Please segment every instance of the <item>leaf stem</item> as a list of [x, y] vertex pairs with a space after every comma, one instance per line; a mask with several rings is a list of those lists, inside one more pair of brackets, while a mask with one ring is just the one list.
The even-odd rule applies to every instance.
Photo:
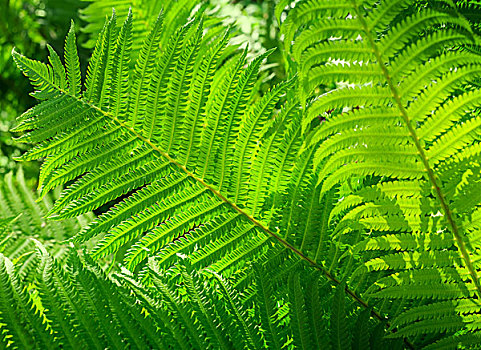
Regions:
[[[201, 184], [210, 191], [217, 197], [247, 219], [264, 232], [275, 239], [286, 248], [320, 272], [330, 281], [337, 285], [341, 283], [333, 274], [325, 269], [284, 239], [273, 232], [261, 222], [256, 219], [233, 202], [226, 198], [221, 192], [187, 169], [187, 167], [171, 157], [168, 153], [163, 151], [150, 140], [139, 133], [131, 126], [122, 121], [115, 116], [84, 100], [79, 96], [75, 96], [58, 86], [52, 86], [62, 94], [65, 94], [91, 108], [97, 111], [106, 117], [110, 119], [129, 132], [134, 136], [144, 142], [174, 165], [181, 169], [187, 175]], [[345, 289], [346, 294], [353, 298], [357, 303], [366, 308], [370, 308], [367, 302], [346, 286]], [[378, 312], [371, 308], [371, 316], [384, 323], [387, 319]], [[404, 343], [411, 349], [415, 348], [404, 338]], [[386, 321], [386, 327], [391, 326]]]
[[[114, 116], [93, 105], [87, 104], [88, 106], [97, 110], [107, 117], [114, 121], [122, 127], [126, 129], [132, 134], [147, 144], [164, 157], [171, 163], [181, 169], [187, 175], [197, 181], [214, 194], [218, 198], [231, 207], [240, 214], [250, 221], [264, 232], [275, 239], [286, 248], [290, 250], [302, 260], [306, 262], [312, 267], [321, 272], [325, 277], [336, 285], [341, 284], [341, 281], [336, 278], [332, 273], [326, 270], [315, 261], [302, 253], [302, 252], [287, 241], [273, 232], [261, 222], [256, 219], [233, 202], [228, 199], [219, 191], [204, 180], [188, 170], [186, 166], [178, 162], [167, 153], [158, 148], [152, 141], [144, 137], [131, 127]], [[365, 308], [370, 308], [367, 302], [346, 286], [344, 291], [359, 304]], [[384, 323], [387, 319], [378, 312], [371, 308], [371, 316]], [[411, 350], [415, 348], [404, 338], [405, 343]], [[390, 324], [386, 322], [386, 328], [389, 328]], [[81, 102], [85, 103], [84, 101], [80, 100]]]
[[364, 31], [382, 72], [386, 79], [394, 99], [399, 109], [419, 154], [422, 162], [426, 170], [429, 179], [436, 192], [438, 198], [447, 220], [454, 236], [463, 259], [470, 274], [472, 280], [476, 287], [479, 296], [481, 297], [481, 285], [471, 261], [468, 251], [459, 231], [459, 229], [455, 221], [451, 210], [439, 185], [433, 170], [430, 165], [424, 149], [422, 146], [405, 108], [402, 103], [399, 93], [393, 82], [375, 42], [371, 34], [367, 24], [360, 12], [357, 4], [355, 0], [350, 0], [356, 12], [357, 18], [362, 26]]

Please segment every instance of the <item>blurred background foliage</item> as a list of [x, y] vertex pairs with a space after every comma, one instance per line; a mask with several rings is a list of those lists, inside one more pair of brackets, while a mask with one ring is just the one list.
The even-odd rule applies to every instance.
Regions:
[[[25, 146], [14, 142], [8, 130], [13, 126], [16, 116], [34, 104], [34, 99], [27, 94], [31, 91], [28, 81], [24, 79], [20, 72], [14, 64], [11, 55], [12, 48], [16, 47], [19, 51], [35, 59], [44, 60], [47, 56], [47, 42], [58, 51], [62, 51], [64, 37], [71, 19], [78, 19], [78, 10], [85, 4], [77, 0], [0, 0], [0, 177], [17, 167], [13, 157], [20, 155], [24, 150]], [[24, 164], [25, 177], [30, 180], [36, 177], [39, 164], [32, 162]]]
[[[76, 22], [79, 47], [80, 62], [86, 63], [89, 52], [93, 44], [92, 37], [96, 35], [103, 24], [105, 16], [110, 16], [114, 6], [119, 17], [123, 17], [131, 5], [135, 16], [145, 19], [144, 26], [136, 29], [146, 31], [151, 20], [157, 16], [159, 10], [163, 8], [172, 13], [172, 22], [202, 8], [205, 18], [220, 18], [223, 25], [231, 25], [237, 35], [234, 40], [240, 49], [249, 44], [250, 55], [256, 55], [272, 48], [280, 47], [277, 24], [274, 15], [275, 0], [240, 0], [236, 1], [226, 0], [203, 0], [199, 1], [185, 0], [86, 0], [0, 0], [0, 177], [18, 167], [13, 158], [23, 153], [25, 149], [25, 145], [15, 143], [9, 129], [14, 125], [16, 117], [34, 104], [34, 99], [28, 94], [32, 91], [27, 81], [13, 63], [11, 55], [12, 48], [16, 47], [18, 51], [31, 58], [42, 61], [47, 57], [47, 44], [51, 45], [59, 54], [63, 53], [64, 38], [72, 18]], [[259, 89], [260, 94], [285, 77], [282, 53], [277, 49], [269, 58], [264, 68], [263, 82]], [[36, 162], [22, 163], [25, 180], [34, 188], [39, 166]]]

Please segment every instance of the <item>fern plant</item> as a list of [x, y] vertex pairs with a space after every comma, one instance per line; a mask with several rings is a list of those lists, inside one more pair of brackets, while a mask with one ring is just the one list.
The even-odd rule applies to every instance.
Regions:
[[259, 99], [252, 93], [260, 64], [269, 52], [246, 63], [246, 49], [221, 62], [220, 58], [229, 38], [228, 32], [212, 40], [202, 38], [202, 20], [197, 18], [178, 28], [163, 52], [158, 51], [162, 15], [157, 19], [145, 41], [134, 66], [129, 61], [132, 21], [131, 13], [117, 34], [115, 12], [106, 23], [97, 43], [88, 67], [85, 87], [81, 87], [73, 26], [66, 39], [65, 67], [52, 49], [48, 65], [30, 60], [15, 52], [14, 58], [21, 69], [32, 81], [37, 90], [33, 95], [43, 101], [22, 116], [15, 131], [24, 133], [18, 140], [39, 143], [21, 159], [45, 158], [39, 178], [39, 186], [42, 196], [56, 186], [68, 185], [48, 214], [54, 218], [72, 217], [110, 203], [115, 204], [74, 237], [73, 241], [82, 242], [97, 236], [102, 237], [90, 254], [95, 261], [114, 253], [130, 271], [140, 271], [145, 281], [150, 281], [150, 275], [145, 268], [146, 258], [154, 255], [157, 263], [168, 270], [179, 253], [188, 255], [196, 269], [206, 268], [233, 280], [236, 286], [246, 289], [249, 300], [255, 293], [248, 288], [253, 276], [245, 261], [288, 261], [305, 260], [317, 264], [302, 254], [301, 248], [316, 245], [319, 257], [328, 250], [327, 236], [316, 236], [316, 216], [325, 206], [317, 202], [315, 187], [317, 179], [312, 169], [312, 154], [296, 157], [303, 141], [300, 126], [301, 114], [297, 100], [288, 100], [273, 114], [284, 93], [294, 85], [294, 80], [281, 83]]
[[[389, 312], [395, 318], [391, 327], [398, 330], [391, 337], [410, 337], [433, 349], [476, 345], [480, 342], [478, 334], [481, 290], [479, 256], [480, 252], [478, 231], [480, 204], [479, 168], [480, 92], [470, 87], [479, 79], [481, 58], [475, 53], [457, 48], [479, 46], [479, 38], [466, 19], [459, 14], [454, 4], [432, 2], [412, 12], [413, 1], [353, 1], [300, 1], [288, 12], [286, 20], [282, 24], [286, 46], [300, 73], [300, 94], [309, 107], [303, 122], [303, 130], [311, 130], [306, 149], [315, 151], [314, 164], [318, 172], [322, 198], [333, 188], [339, 188], [342, 198], [330, 214], [330, 221], [337, 223], [331, 235], [345, 242], [355, 237], [356, 241], [344, 250], [343, 257], [352, 256], [362, 264], [348, 277], [353, 285], [368, 285], [362, 294], [381, 299], [390, 304], [397, 299], [404, 301], [398, 310]], [[278, 9], [279, 16], [285, 8], [285, 2]], [[327, 120], [318, 125], [319, 116]], [[347, 182], [350, 187], [337, 185]]]
[[[143, 39], [149, 33], [149, 28], [156, 19], [161, 8], [164, 12], [163, 31], [160, 41], [160, 47], [164, 48], [170, 37], [179, 26], [185, 23], [192, 14], [198, 15], [202, 12], [204, 19], [204, 26], [209, 29], [203, 34], [213, 37], [222, 33], [227, 25], [231, 27], [231, 33], [235, 33], [223, 53], [222, 61], [240, 46], [249, 45], [248, 56], [255, 56], [275, 47], [277, 43], [271, 36], [276, 37], [277, 29], [273, 24], [274, 18], [273, 11], [275, 4], [271, 2], [252, 4], [242, 1], [234, 3], [222, 0], [197, 1], [181, 0], [134, 0], [130, 1], [118, 0], [105, 1], [99, 0], [90, 0], [85, 8], [79, 10], [81, 19], [87, 23], [80, 29], [89, 36], [86, 42], [80, 41], [81, 45], [90, 48], [94, 47], [97, 37], [103, 26], [106, 16], [110, 15], [114, 7], [119, 18], [126, 17], [130, 7], [135, 9], [135, 21], [133, 21], [132, 49], [134, 58], [140, 49]], [[280, 61], [280, 51], [274, 51], [267, 59], [267, 63], [260, 67], [261, 76], [253, 90], [261, 89], [265, 91], [274, 84], [272, 80], [279, 82], [283, 79], [283, 68]], [[267, 11], [269, 16], [264, 15]]]
[[[96, 266], [89, 260], [112, 259], [113, 278], [137, 296], [150, 317], [161, 317], [156, 329], [180, 347], [312, 347], [355, 348], [419, 347], [436, 348], [475, 347], [479, 342], [480, 297], [478, 228], [479, 206], [479, 92], [475, 88], [479, 73], [478, 38], [470, 23], [451, 2], [377, 1], [305, 1], [281, 1], [278, 10], [291, 77], [261, 96], [254, 93], [259, 67], [270, 51], [247, 62], [247, 51], [229, 45], [229, 30], [222, 34], [205, 24], [200, 11], [166, 37], [162, 35], [162, 14], [153, 22], [136, 55], [132, 53], [134, 20], [130, 10], [119, 30], [115, 13], [106, 21], [97, 39], [83, 85], [73, 27], [67, 35], [63, 63], [57, 53], [50, 49], [49, 64], [33, 61], [14, 51], [15, 62], [33, 84], [40, 103], [19, 117], [20, 141], [37, 144], [21, 159], [45, 159], [38, 179], [41, 196], [61, 185], [65, 188], [47, 215], [53, 219], [71, 218], [107, 205], [108, 209], [71, 239], [76, 243], [99, 239], [85, 257], [88, 266]], [[163, 331], [161, 308], [180, 323], [178, 328]], [[232, 330], [227, 337], [219, 332], [219, 319]], [[263, 324], [257, 327], [247, 315], [258, 312]], [[349, 317], [345, 317], [344, 294], [349, 295]], [[315, 281], [328, 279], [325, 289]], [[173, 276], [181, 276], [181, 282], [169, 282]], [[177, 306], [188, 298], [191, 306]], [[327, 299], [334, 301], [333, 306], [325, 309]], [[209, 345], [198, 342], [199, 333]], [[260, 277], [251, 266], [261, 269]]]
[[45, 196], [40, 202], [26, 183], [21, 166], [16, 174], [8, 173], [0, 181], [0, 219], [2, 223], [0, 227], [0, 252], [18, 265], [17, 271], [22, 280], [31, 280], [30, 273], [36, 268], [34, 254], [35, 246], [31, 238], [38, 240], [49, 249], [56, 258], [62, 260], [66, 252], [66, 247], [64, 242], [92, 220], [92, 214], [88, 213], [75, 219], [71, 219], [60, 222], [49, 221], [43, 217], [53, 205], [54, 196]]
[[[326, 280], [307, 273], [301, 266], [290, 272], [286, 294], [273, 293], [274, 289], [263, 270], [256, 271], [255, 287], [259, 290], [253, 304], [221, 276], [210, 271], [195, 271], [187, 260], [179, 260], [174, 273], [164, 273], [155, 262], [151, 261], [148, 267], [152, 280], [151, 285], [145, 285], [128, 271], [109, 276], [85, 254], [69, 249], [67, 262], [60, 264], [39, 241], [34, 241], [36, 248], [35, 258], [38, 269], [32, 273], [34, 283], [28, 288], [21, 282], [17, 265], [0, 253], [0, 315], [3, 345], [14, 348], [61, 348], [65, 349], [90, 348], [179, 349], [218, 349], [305, 348], [323, 348], [344, 349], [352, 344], [353, 348], [381, 348], [385, 346], [395, 346], [395, 342], [375, 336], [384, 326], [369, 321], [369, 310], [360, 311], [357, 305], [346, 302], [343, 284], [334, 289]], [[348, 328], [350, 324], [359, 328], [353, 332], [352, 339]], [[333, 309], [331, 317], [322, 317], [323, 312], [327, 314]]]
[[[41, 195], [55, 187], [69, 183], [49, 213], [54, 218], [68, 218], [93, 210], [122, 196], [122, 200], [76, 235], [74, 241], [81, 242], [105, 233], [91, 253], [94, 259], [105, 257], [125, 247], [124, 265], [133, 272], [149, 255], [158, 255], [160, 260], [167, 261], [177, 253], [192, 254], [195, 263], [229, 275], [242, 268], [245, 259], [260, 257], [277, 241], [290, 249], [289, 237], [297, 225], [304, 228], [306, 237], [312, 233], [310, 224], [296, 224], [297, 217], [319, 209], [316, 203], [307, 204], [314, 181], [309, 155], [296, 160], [295, 155], [301, 144], [299, 108], [295, 101], [288, 102], [273, 120], [273, 111], [287, 89], [293, 86], [293, 80], [282, 83], [252, 103], [251, 93], [260, 64], [269, 53], [256, 58], [246, 66], [246, 50], [240, 52], [219, 67], [219, 58], [228, 41], [228, 32], [208, 42], [203, 39], [202, 19], [197, 18], [178, 28], [161, 54], [156, 49], [161, 33], [162, 15], [156, 21], [141, 50], [132, 72], [129, 68], [132, 17], [130, 13], [118, 34], [114, 14], [106, 24], [90, 60], [85, 85], [82, 89], [73, 29], [66, 38], [64, 68], [57, 54], [51, 51], [50, 66], [30, 60], [14, 52], [15, 61], [37, 88], [34, 95], [44, 101], [23, 115], [15, 131], [25, 133], [18, 140], [38, 143], [22, 159], [45, 157], [39, 179]], [[280, 200], [290, 185], [296, 193], [286, 202]], [[297, 201], [307, 202], [299, 207]], [[291, 177], [297, 172], [304, 175]]]
[[97, 38], [103, 27], [106, 17], [110, 17], [113, 7], [120, 18], [124, 18], [128, 15], [130, 8], [134, 8], [136, 13], [136, 19], [133, 23], [132, 33], [133, 51], [136, 52], [140, 49], [144, 38], [149, 32], [148, 28], [155, 22], [162, 8], [164, 12], [163, 25], [163, 34], [159, 40], [162, 47], [165, 45], [170, 37], [179, 26], [184, 24], [189, 18], [193, 12], [205, 10], [206, 3], [199, 3], [192, 1], [157, 0], [151, 1], [140, 0], [126, 1], [114, 1], [106, 2], [91, 0], [85, 8], [79, 10], [79, 15], [82, 20], [87, 23], [82, 29], [89, 37], [85, 45], [90, 48], [94, 48]]

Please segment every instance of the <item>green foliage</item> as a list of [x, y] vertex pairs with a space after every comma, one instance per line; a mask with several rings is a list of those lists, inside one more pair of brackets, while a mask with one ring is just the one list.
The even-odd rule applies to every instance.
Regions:
[[[2, 291], [10, 296], [2, 305], [1, 314], [4, 341], [13, 347], [26, 348], [88, 348], [123, 347], [128, 344], [137, 348], [153, 347], [157, 346], [148, 336], [157, 333], [154, 324], [142, 314], [142, 310], [127, 290], [104, 275], [98, 266], [85, 264], [73, 251], [69, 254], [68, 264], [63, 267], [48, 253], [43, 246], [37, 243], [39, 266], [33, 289], [28, 292], [18, 281], [17, 273], [9, 259], [0, 254], [1, 268]], [[10, 319], [10, 316], [23, 315], [23, 319]], [[35, 305], [36, 312], [31, 312], [32, 305]], [[154, 341], [160, 341], [161, 337], [157, 336]], [[15, 300], [14, 304], [10, 306], [10, 300]], [[7, 308], [12, 308], [15, 312]]]
[[68, 239], [76, 232], [92, 220], [92, 215], [88, 213], [75, 219], [71, 219], [60, 222], [48, 221], [43, 217], [52, 207], [54, 197], [49, 195], [38, 201], [36, 195], [31, 191], [24, 178], [23, 171], [20, 166], [16, 174], [9, 173], [0, 179], [0, 252], [20, 267], [16, 270], [23, 279], [29, 279], [31, 270], [35, 268], [33, 251], [35, 247], [32, 238], [40, 241], [59, 259], [65, 254], [66, 248], [64, 241]]
[[[479, 78], [481, 58], [468, 49], [479, 45], [479, 37], [452, 4], [431, 2], [412, 12], [412, 1], [302, 1], [289, 11], [281, 27], [287, 44], [294, 39], [294, 45], [287, 47], [300, 72], [299, 93], [309, 106], [302, 130], [311, 130], [306, 149], [315, 151], [314, 165], [318, 171], [322, 199], [333, 188], [339, 188], [341, 199], [330, 215], [330, 221], [338, 223], [332, 234], [347, 243], [350, 237], [357, 239], [344, 249], [344, 256], [357, 258], [360, 264], [349, 278], [352, 284], [366, 279], [370, 283], [363, 294], [392, 304], [399, 299], [404, 305], [388, 313], [394, 318], [390, 327], [397, 330], [389, 337], [408, 337], [426, 345], [444, 336], [456, 343], [472, 344], [472, 336], [479, 328], [480, 297], [481, 293], [479, 256], [478, 215], [481, 205], [479, 198], [479, 109], [481, 102], [479, 91], [471, 88]], [[346, 182], [352, 184], [349, 188], [337, 186]], [[319, 115], [327, 120], [318, 126]]]
[[155, 22], [160, 11], [163, 10], [164, 14], [163, 26], [164, 34], [160, 37], [161, 47], [164, 47], [176, 28], [185, 23], [195, 9], [199, 9], [199, 6], [203, 6], [204, 1], [199, 2], [183, 0], [142, 0], [122, 1], [116, 0], [107, 2], [95, 0], [90, 0], [88, 6], [80, 10], [80, 18], [88, 24], [82, 30], [90, 36], [85, 45], [90, 48], [94, 47], [96, 43], [98, 35], [102, 30], [106, 17], [110, 16], [114, 7], [120, 19], [126, 17], [131, 8], [135, 9], [135, 13], [136, 19], [133, 23], [132, 36], [134, 52], [139, 50], [147, 33], [146, 29], [152, 26]]
[[[38, 243], [38, 269], [27, 269], [32, 293], [17, 280], [22, 265], [4, 257], [0, 274], [5, 298], [14, 298], [19, 311], [35, 303], [38, 313], [18, 312], [9, 318], [10, 305], [2, 304], [0, 312], [7, 342], [19, 347], [39, 342], [56, 347], [245, 348], [346, 349], [475, 348], [479, 343], [481, 284], [479, 280], [480, 161], [479, 132], [481, 96], [477, 88], [481, 70], [476, 15], [478, 5], [447, 1], [282, 0], [275, 11], [283, 39], [289, 80], [282, 81], [261, 95], [259, 70], [273, 50], [248, 59], [248, 51], [231, 42], [232, 33], [201, 4], [175, 2], [158, 16], [157, 2], [141, 3], [157, 11], [143, 12], [121, 7], [101, 25], [107, 4], [95, 1], [83, 12], [92, 25], [87, 31], [98, 34], [83, 77], [73, 24], [68, 32], [62, 59], [52, 48], [46, 64], [13, 52], [14, 60], [33, 85], [39, 103], [19, 117], [18, 141], [36, 144], [20, 160], [44, 159], [39, 176], [40, 195], [45, 199], [54, 188], [64, 188], [46, 215], [53, 220], [68, 219], [94, 210], [101, 214], [88, 225], [68, 235], [71, 247], [67, 261], [57, 261]], [[1, 223], [2, 230], [22, 219], [13, 211]], [[108, 262], [107, 271], [96, 264]], [[85, 252], [76, 252], [88, 242]]]
[[[65, 69], [60, 63], [49, 65], [30, 60], [14, 51], [15, 61], [36, 87], [34, 95], [44, 101], [24, 114], [15, 130], [25, 132], [18, 140], [39, 144], [23, 156], [24, 161], [46, 156], [40, 175], [41, 194], [70, 182], [48, 214], [57, 218], [72, 217], [95, 209], [120, 197], [125, 197], [77, 235], [74, 240], [81, 242], [106, 232], [91, 254], [95, 260], [128, 247], [123, 262], [133, 272], [150, 255], [158, 255], [161, 260], [167, 260], [180, 252], [194, 255], [193, 263], [229, 275], [242, 268], [245, 257], [255, 258], [263, 255], [273, 245], [272, 236], [284, 242], [273, 230], [282, 221], [282, 236], [287, 237], [296, 215], [307, 215], [319, 205], [296, 209], [295, 201], [282, 203], [279, 198], [268, 198], [272, 194], [283, 194], [289, 185], [299, 192], [293, 199], [300, 200], [309, 195], [309, 189], [298, 186], [315, 186], [314, 180], [307, 185], [291, 178], [291, 172], [296, 170], [295, 155], [303, 139], [298, 133], [300, 123], [283, 123], [283, 119], [300, 118], [299, 109], [294, 102], [287, 103], [276, 119], [272, 119], [273, 109], [294, 81], [280, 83], [261, 98], [254, 101], [252, 94], [260, 64], [269, 53], [259, 56], [246, 65], [246, 51], [237, 53], [218, 68], [228, 37], [227, 32], [213, 39], [202, 36], [203, 20], [195, 19], [178, 28], [162, 52], [151, 48], [159, 42], [163, 15], [158, 18], [145, 40], [133, 69], [129, 69], [132, 18], [129, 14], [118, 35], [116, 31], [115, 12], [105, 25], [88, 66], [86, 82], [80, 95], [73, 31], [68, 32], [65, 48]], [[277, 164], [268, 155], [278, 146], [284, 148], [277, 155], [283, 160]], [[309, 157], [302, 157], [299, 170], [309, 175]], [[279, 218], [279, 211], [287, 211], [290, 216]], [[305, 236], [311, 232], [306, 227]]]
[[[80, 10], [80, 18], [87, 23], [81, 30], [88, 35], [88, 40], [81, 43], [88, 48], [94, 47], [98, 35], [103, 27], [106, 16], [110, 16], [112, 8], [116, 8], [118, 18], [126, 17], [130, 7], [135, 9], [135, 19], [132, 37], [134, 58], [140, 49], [144, 38], [149, 33], [148, 29], [155, 21], [160, 10], [164, 11], [163, 33], [160, 39], [160, 47], [164, 48], [175, 29], [186, 22], [191, 15], [202, 12], [204, 17], [204, 25], [210, 29], [207, 34], [211, 37], [221, 34], [228, 26], [236, 35], [230, 39], [230, 43], [223, 55], [227, 55], [240, 46], [249, 46], [248, 55], [256, 55], [261, 54], [270, 49], [275, 49], [279, 44], [278, 28], [274, 16], [274, 1], [268, 1], [252, 3], [251, 1], [205, 0], [198, 1], [176, 0], [134, 0], [130, 1], [118, 0], [105, 1], [99, 0], [88, 0], [89, 4], [85, 8]], [[255, 88], [265, 92], [273, 85], [283, 80], [285, 76], [282, 61], [282, 53], [276, 49], [266, 60], [266, 64], [260, 67], [261, 76]]]
[[[67, 349], [88, 348], [123, 348], [190, 349], [219, 348], [228, 349], [263, 348], [269, 344], [279, 349], [283, 346], [291, 348], [293, 344], [303, 344], [298, 348], [311, 349], [308, 330], [315, 331], [321, 336], [318, 345], [328, 349], [330, 336], [326, 331], [333, 321], [314, 312], [329, 309], [331, 304], [339, 304], [344, 297], [344, 285], [334, 290], [324, 281], [321, 286], [319, 279], [303, 278], [299, 271], [293, 271], [289, 278], [295, 286], [289, 286], [288, 299], [267, 293], [253, 305], [226, 280], [218, 274], [207, 271], [196, 271], [188, 261], [180, 260], [175, 269], [169, 273], [163, 273], [153, 261], [148, 266], [151, 284], [145, 285], [127, 271], [109, 277], [84, 253], [69, 249], [67, 263], [61, 264], [49, 254], [43, 245], [35, 240], [38, 271], [32, 272], [33, 282], [28, 289], [20, 282], [17, 265], [0, 253], [0, 315], [3, 343], [14, 348], [62, 348]], [[350, 305], [351, 315], [348, 319], [344, 313], [336, 321], [336, 326], [347, 327], [349, 322], [361, 322], [368, 335], [376, 330], [364, 313], [358, 314], [357, 308]], [[271, 291], [273, 287], [258, 271], [255, 287]], [[310, 294], [320, 290], [325, 293], [323, 298], [319, 298], [319, 293]], [[274, 308], [274, 304], [282, 304], [281, 309]], [[302, 325], [298, 323], [300, 314], [303, 318]], [[343, 342], [350, 345], [349, 336]], [[333, 305], [333, 311], [337, 312], [338, 305]], [[258, 319], [259, 314], [270, 315]], [[275, 343], [270, 343], [270, 339], [275, 339]]]
[[[11, 55], [11, 50], [15, 47], [25, 54], [42, 60], [46, 58], [45, 49], [48, 43], [54, 47], [60, 47], [66, 27], [71, 18], [75, 18], [78, 7], [83, 4], [79, 0], [0, 0], [0, 66], [0, 172], [1, 176], [16, 169], [16, 164], [12, 158], [18, 156], [28, 148], [12, 141], [12, 134], [7, 131], [15, 125], [15, 117], [26, 109], [31, 107], [36, 101], [27, 94], [29, 87], [28, 82], [21, 78], [21, 73], [16, 66]], [[24, 170], [27, 178], [35, 178], [38, 174], [38, 163], [24, 164]]]

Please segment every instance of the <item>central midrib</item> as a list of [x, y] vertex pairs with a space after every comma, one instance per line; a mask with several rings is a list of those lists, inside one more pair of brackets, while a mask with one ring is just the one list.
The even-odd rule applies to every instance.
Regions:
[[[114, 116], [93, 105], [91, 105], [81, 100], [76, 97], [80, 102], [85, 104], [101, 113], [115, 122], [120, 126], [126, 129], [133, 135], [150, 146], [154, 150], [159, 153], [171, 163], [183, 171], [188, 176], [192, 178], [213, 193], [218, 198], [228, 205], [237, 212], [243, 216], [264, 232], [276, 240], [286, 248], [291, 251], [301, 259], [307, 262], [312, 267], [319, 271], [330, 281], [337, 285], [341, 284], [341, 281], [339, 280], [316, 262], [304, 254], [284, 239], [277, 235], [264, 225], [264, 224], [253, 217], [233, 202], [228, 199], [221, 193], [202, 179], [196, 176], [191, 172], [182, 164], [181, 164], [159, 148], [149, 140], [145, 138], [131, 127], [126, 124]], [[369, 304], [365, 301], [352, 290], [345, 286], [345, 292], [364, 308], [370, 308]], [[386, 322], [386, 317], [381, 315], [380, 313], [371, 308], [371, 315], [375, 318], [382, 322]]]
[[[168, 160], [172, 164], [176, 166], [188, 176], [192, 178], [211, 192], [217, 197], [260, 229], [267, 234], [272, 237], [285, 247], [296, 255], [302, 260], [306, 261], [309, 265], [322, 273], [330, 281], [338, 286], [342, 282], [335, 277], [316, 262], [304, 254], [284, 239], [277, 235], [273, 232], [261, 222], [256, 219], [233, 202], [228, 199], [219, 191], [209, 184], [203, 179], [195, 175], [184, 166], [169, 155], [148, 139], [144, 137], [134, 129], [116, 117], [96, 106], [86, 101], [82, 100], [80, 96], [73, 96], [67, 91], [55, 85], [52, 86], [63, 94], [65, 94], [100, 113], [113, 121], [121, 127], [125, 129], [135, 137], [151, 147], [155, 151]], [[371, 316], [382, 322], [386, 322], [386, 317], [382, 316], [381, 314], [370, 307], [367, 302], [346, 286], [344, 291], [359, 304], [365, 308], [371, 308]], [[388, 322], [385, 326], [389, 326]]]
[[411, 123], [409, 115], [403, 105], [397, 89], [394, 85], [384, 63], [378, 48], [373, 39], [370, 33], [368, 25], [360, 13], [355, 0], [351, 0], [352, 5], [356, 13], [359, 22], [362, 26], [368, 40], [372, 48], [378, 64], [384, 75], [397, 106], [400, 111], [411, 136], [428, 175], [429, 180], [435, 189], [438, 199], [445, 214], [462, 256], [469, 271], [471, 277], [475, 285], [479, 296], [481, 296], [481, 287], [476, 273], [473, 267], [470, 257], [453, 216], [450, 208], [439, 185], [433, 170], [430, 166], [424, 150]]

